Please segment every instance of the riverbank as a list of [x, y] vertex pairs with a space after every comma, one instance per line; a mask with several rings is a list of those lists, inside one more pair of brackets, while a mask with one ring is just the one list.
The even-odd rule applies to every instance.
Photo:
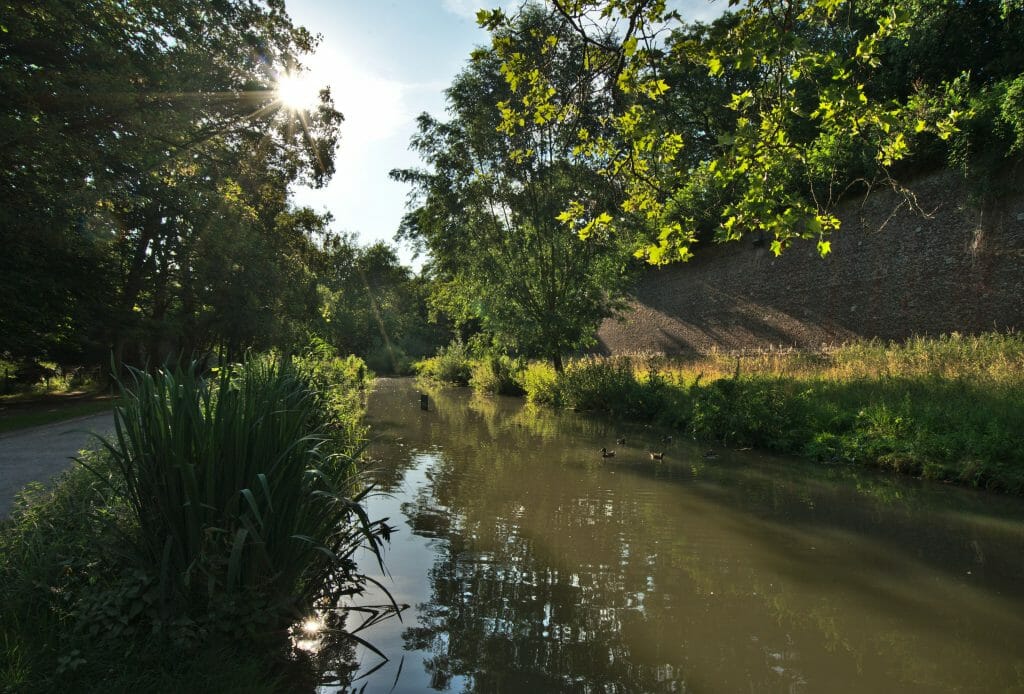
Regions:
[[506, 359], [477, 359], [461, 370], [454, 367], [455, 349], [420, 364], [421, 376], [438, 378], [450, 373], [469, 373], [466, 383], [486, 392], [509, 392], [512, 383], [534, 404], [604, 413], [616, 418], [663, 426], [667, 436], [690, 437], [734, 447], [751, 447], [798, 456], [829, 465], [846, 463], [878, 467], [905, 474], [1013, 494], [1024, 494], [1024, 448], [1020, 444], [1020, 432], [1024, 430], [1024, 338], [1017, 333], [913, 339], [902, 343], [860, 342], [818, 352], [776, 351], [749, 353], [714, 353], [688, 359], [645, 356], [603, 358], [591, 357], [570, 361], [561, 375], [544, 363], [525, 364]]
[[[258, 692], [315, 690], [319, 667], [295, 646], [294, 638], [316, 607], [362, 590], [365, 582], [352, 556], [363, 546], [375, 555], [391, 529], [367, 516], [363, 507], [366, 489], [356, 462], [365, 442], [365, 393], [372, 379], [361, 360], [309, 356], [282, 362], [266, 355], [201, 376], [197, 363], [152, 374], [135, 371], [114, 415], [118, 431], [98, 452], [86, 453], [48, 488], [34, 483], [18, 494], [10, 518], [0, 521], [0, 691], [193, 691]], [[345, 630], [329, 619], [323, 631], [347, 644]]]

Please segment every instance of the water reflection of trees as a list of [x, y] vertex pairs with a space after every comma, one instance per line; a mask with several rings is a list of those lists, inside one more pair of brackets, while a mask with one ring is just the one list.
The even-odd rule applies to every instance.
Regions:
[[[559, 569], [550, 554], [559, 552], [557, 547], [539, 548], [528, 534], [523, 533], [514, 513], [504, 523], [479, 525], [470, 517], [451, 531], [443, 553], [429, 572], [434, 593], [430, 602], [420, 606], [420, 625], [404, 632], [408, 647], [430, 652], [426, 664], [434, 682], [446, 682], [456, 675], [470, 676], [474, 690], [489, 691], [525, 690], [552, 691], [670, 691], [675, 669], [670, 662], [647, 662], [629, 647], [628, 632], [644, 628], [644, 598], [648, 586], [642, 571], [630, 570], [634, 560], [618, 553], [614, 537], [604, 546], [591, 545], [596, 561], [584, 562], [571, 569]], [[575, 527], [559, 526], [567, 532], [564, 541], [569, 544]], [[580, 520], [598, 510], [580, 508]]]
[[[978, 546], [1019, 538], [1020, 524], [982, 533], [993, 522], [967, 523], [957, 514], [914, 516], [922, 509], [863, 493], [855, 484], [837, 485], [801, 470], [736, 467], [727, 458], [710, 465], [690, 450], [687, 465], [656, 465], [624, 457], [602, 462], [595, 449], [617, 433], [610, 423], [550, 413], [531, 414], [502, 400], [474, 401], [463, 395], [436, 394], [434, 411], [414, 414], [405, 435], [410, 450], [442, 449], [424, 487], [403, 509], [416, 533], [442, 540], [431, 573], [432, 599], [420, 607], [420, 623], [404, 632], [407, 647], [429, 652], [426, 665], [437, 689], [461, 675], [473, 690], [622, 691], [736, 690], [801, 691], [827, 682], [835, 692], [898, 682], [905, 692], [949, 687], [955, 682], [980, 691], [1014, 682], [1014, 659], [1002, 635], [1021, 636], [1019, 618], [993, 616], [991, 635], [979, 615], [953, 619], [939, 606], [914, 602], [913, 586], [906, 588], [905, 611], [889, 616], [854, 608], [876, 597], [899, 602], [900, 595], [885, 593], [873, 579], [885, 571], [897, 576], [933, 556], [960, 572], [964, 561], [977, 573], [995, 564], [995, 587], [1020, 575], [1020, 556], [999, 560], [1007, 552], [989, 551], [984, 565], [978, 565]], [[822, 569], [819, 559], [807, 551], [807, 533], [823, 529], [851, 535], [850, 555], [833, 558], [851, 571], [829, 576], [852, 601], [807, 589]], [[957, 638], [935, 638], [907, 629], [903, 619], [914, 610], [915, 623], [963, 631]], [[915, 550], [893, 558], [876, 546], [890, 541]], [[709, 541], [721, 536], [724, 507], [732, 543], [721, 547]], [[855, 570], [861, 561], [878, 563], [878, 575]], [[757, 556], [758, 546], [775, 543], [783, 552]], [[991, 667], [993, 653], [1006, 655], [1003, 666]], [[408, 454], [395, 468], [405, 469], [414, 462]], [[870, 552], [854, 541], [870, 537]]]

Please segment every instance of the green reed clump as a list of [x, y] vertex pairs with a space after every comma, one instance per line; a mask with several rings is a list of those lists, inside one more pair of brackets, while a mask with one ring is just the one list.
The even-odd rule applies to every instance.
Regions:
[[328, 421], [339, 414], [328, 397], [319, 396], [295, 368], [263, 359], [222, 371], [213, 381], [198, 377], [195, 366], [151, 374], [133, 371], [133, 384], [123, 392], [124, 403], [116, 412], [114, 441], [105, 441], [134, 524], [138, 527], [134, 549], [141, 564], [156, 569], [165, 606], [179, 605], [203, 613], [223, 598], [246, 596], [272, 612], [271, 627], [281, 627], [306, 610], [327, 590], [355, 591], [361, 588], [352, 555], [364, 543], [376, 551], [384, 527], [370, 522], [357, 498], [349, 496], [354, 486], [349, 465], [337, 465], [325, 452]]
[[[318, 603], [361, 591], [366, 581], [353, 560], [357, 548], [368, 547], [377, 557], [390, 528], [368, 518], [361, 503], [364, 496], [347, 458], [358, 452], [359, 441], [335, 440], [355, 426], [330, 429], [325, 423], [338, 414], [297, 366], [259, 358], [203, 378], [195, 365], [150, 374], [132, 370], [115, 417], [115, 433], [100, 452], [86, 455], [48, 493], [36, 487], [23, 493], [11, 518], [0, 530], [0, 688], [41, 692], [59, 687], [93, 688], [116, 672], [120, 682], [143, 682], [155, 668], [176, 683], [189, 676], [179, 665], [219, 647], [231, 654], [227, 671], [241, 674], [240, 690], [267, 689], [267, 650], [282, 653], [284, 629]], [[223, 662], [213, 658], [209, 667], [224, 670]], [[226, 680], [217, 690], [235, 690]]]

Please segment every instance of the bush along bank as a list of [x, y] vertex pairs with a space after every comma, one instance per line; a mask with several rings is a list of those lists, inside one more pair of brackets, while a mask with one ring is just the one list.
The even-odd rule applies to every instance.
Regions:
[[[11, 517], [0, 529], [0, 690], [23, 692], [72, 688], [85, 691], [274, 691], [282, 688], [273, 673], [292, 656], [288, 627], [319, 608], [362, 590], [365, 581], [352, 558], [360, 546], [377, 553], [390, 530], [383, 522], [369, 520], [361, 503], [365, 494], [353, 462], [361, 449], [361, 399], [348, 393], [366, 387], [369, 375], [359, 363], [309, 358], [291, 363], [262, 357], [201, 377], [195, 364], [151, 374], [131, 371], [115, 416], [116, 432], [100, 451], [87, 454], [48, 492], [37, 486], [23, 492]], [[339, 373], [350, 377], [325, 388], [323, 379]]]
[[903, 343], [859, 342], [816, 353], [791, 351], [706, 355], [688, 360], [651, 357], [586, 358], [569, 361], [561, 374], [545, 363], [531, 363], [513, 375], [531, 403], [603, 413], [613, 417], [655, 424], [680, 434], [736, 447], [751, 447], [808, 458], [823, 463], [857, 463], [917, 476], [1016, 494], [1024, 493], [1024, 338], [1016, 333], [964, 337], [956, 334], [939, 338], [916, 338]]

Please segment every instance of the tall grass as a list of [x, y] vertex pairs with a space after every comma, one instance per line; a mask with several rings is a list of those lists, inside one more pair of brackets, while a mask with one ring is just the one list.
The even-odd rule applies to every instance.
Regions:
[[741, 374], [844, 380], [931, 376], [949, 379], [968, 379], [1002, 382], [1024, 379], [1024, 336], [1016, 332], [1000, 333], [995, 332], [976, 335], [951, 334], [938, 337], [914, 337], [902, 342], [875, 340], [858, 341], [836, 345], [822, 345], [819, 350], [772, 349], [717, 351], [685, 358], [638, 354], [628, 358], [640, 369], [652, 368], [691, 375], [699, 373], [709, 380], [732, 376], [738, 369]]
[[[360, 486], [352, 462], [362, 441], [345, 438], [355, 431], [362, 412], [360, 399], [317, 391], [308, 374], [312, 366], [257, 359], [203, 376], [195, 364], [151, 373], [130, 370], [115, 417], [115, 432], [100, 452], [84, 457], [51, 492], [31, 491], [22, 497], [11, 521], [0, 529], [0, 614], [2, 625], [0, 681], [36, 682], [40, 691], [103, 678], [102, 668], [111, 669], [107, 653], [146, 652], [144, 662], [163, 661], [163, 649], [184, 657], [205, 644], [226, 643], [235, 654], [253, 650], [229, 645], [244, 642], [272, 649], [282, 647], [285, 628], [319, 602], [361, 591], [366, 582], [353, 559], [357, 548], [367, 547], [377, 556], [391, 529], [368, 517], [361, 502], [368, 491]], [[343, 426], [330, 425], [340, 415], [357, 421]], [[353, 373], [362, 380], [367, 374], [352, 362]], [[154, 652], [146, 644], [164, 644]]]
[[693, 437], [805, 456], [825, 463], [850, 462], [884, 467], [912, 475], [1024, 494], [1024, 446], [1020, 446], [1020, 432], [1024, 431], [1024, 338], [1017, 333], [966, 336], [955, 334], [936, 339], [916, 338], [902, 343], [862, 342], [807, 353], [793, 350], [709, 354], [687, 359], [646, 356], [582, 359], [569, 362], [560, 376], [531, 364], [524, 381], [528, 399], [534, 402], [566, 406], [655, 423]]
[[104, 442], [119, 478], [118, 482], [137, 528], [137, 549], [144, 564], [157, 569], [164, 600], [183, 599], [202, 608], [222, 593], [255, 596], [275, 613], [280, 626], [310, 608], [326, 589], [348, 591], [359, 589], [352, 555], [363, 542], [376, 552], [383, 526], [371, 523], [357, 498], [349, 495], [354, 486], [349, 465], [338, 466], [324, 451], [327, 440], [322, 403], [296, 369], [265, 359], [224, 370], [212, 381], [198, 377], [195, 365], [153, 374], [131, 371], [133, 382], [123, 393], [124, 404], [115, 411], [115, 440]]

